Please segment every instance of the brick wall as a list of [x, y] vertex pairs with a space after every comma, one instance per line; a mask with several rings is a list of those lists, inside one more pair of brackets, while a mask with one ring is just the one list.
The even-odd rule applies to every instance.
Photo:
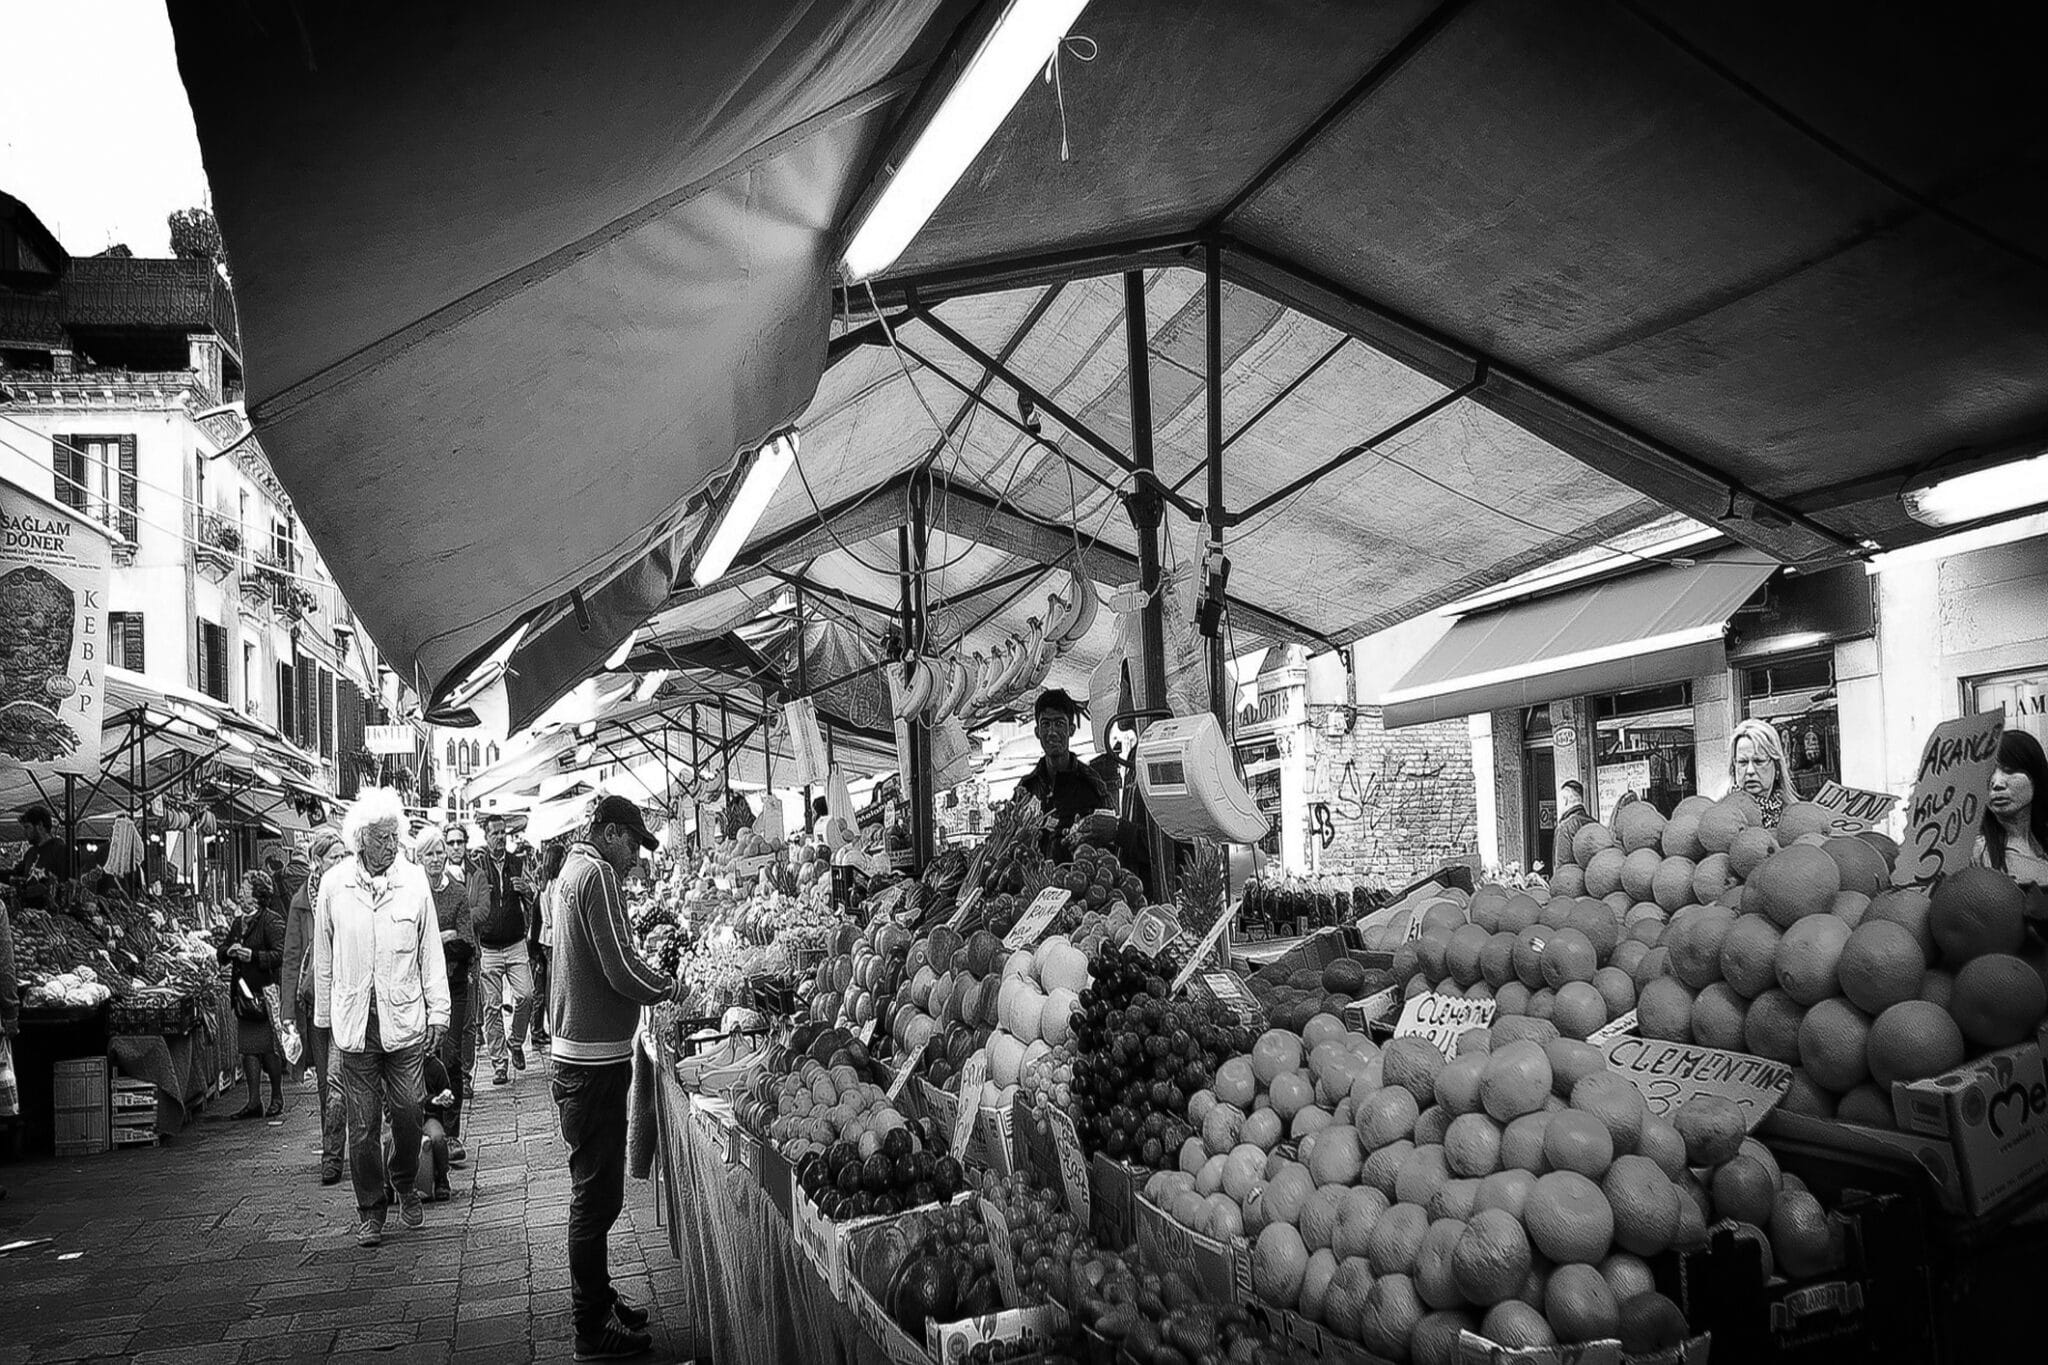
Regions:
[[1462, 718], [1388, 731], [1381, 726], [1379, 707], [1361, 707], [1351, 731], [1333, 738], [1323, 724], [1325, 708], [1312, 707], [1310, 732], [1315, 746], [1308, 776], [1309, 838], [1322, 846], [1318, 864], [1323, 871], [1354, 874], [1396, 885], [1477, 851], [1477, 809], [1469, 728]]

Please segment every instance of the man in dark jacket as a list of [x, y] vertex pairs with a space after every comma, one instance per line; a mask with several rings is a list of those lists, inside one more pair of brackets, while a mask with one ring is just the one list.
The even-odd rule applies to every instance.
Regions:
[[[531, 1017], [534, 992], [529, 941], [531, 929], [530, 908], [523, 886], [526, 868], [519, 856], [507, 850], [507, 829], [503, 816], [494, 815], [484, 818], [485, 853], [470, 866], [465, 889], [479, 949], [477, 1007], [481, 1010], [494, 1085], [509, 1084], [508, 1065], [523, 1072], [527, 1066], [524, 1047]], [[503, 999], [508, 986], [513, 998], [513, 1015], [508, 1038], [503, 1011]]]
[[1574, 863], [1573, 840], [1579, 831], [1594, 820], [1585, 805], [1584, 787], [1575, 779], [1568, 779], [1559, 786], [1559, 812], [1555, 829], [1551, 870]]
[[1044, 754], [1039, 763], [1020, 783], [1016, 794], [1035, 797], [1052, 817], [1055, 827], [1063, 833], [1081, 820], [1113, 804], [1114, 797], [1101, 777], [1072, 753], [1071, 742], [1080, 722], [1081, 707], [1066, 691], [1055, 688], [1041, 692], [1034, 705], [1035, 730]]

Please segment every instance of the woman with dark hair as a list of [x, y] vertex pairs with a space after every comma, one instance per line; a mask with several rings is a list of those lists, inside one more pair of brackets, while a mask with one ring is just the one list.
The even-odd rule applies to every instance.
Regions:
[[2028, 893], [2027, 907], [2030, 918], [2048, 914], [2048, 807], [2039, 798], [2048, 791], [2048, 756], [2034, 736], [2024, 731], [2008, 729], [2001, 737], [1979, 836], [1973, 850], [1972, 863], [2006, 873]]
[[[283, 1111], [281, 1092], [284, 1063], [264, 989], [276, 986], [284, 955], [285, 926], [274, 904], [274, 888], [266, 872], [252, 870], [243, 875], [237, 899], [237, 912], [216, 955], [222, 963], [232, 964], [230, 989], [238, 1025], [237, 1045], [248, 1090], [248, 1102], [233, 1118], [279, 1117]], [[267, 1112], [262, 1104], [258, 1074], [269, 1076], [270, 1100]]]

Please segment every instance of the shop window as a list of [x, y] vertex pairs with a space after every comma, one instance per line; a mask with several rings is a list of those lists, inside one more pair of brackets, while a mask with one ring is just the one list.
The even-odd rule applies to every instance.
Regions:
[[2048, 745], [2048, 666], [1972, 679], [1965, 686], [1965, 700], [1971, 713], [2003, 709], [2008, 727], [2026, 731]]
[[1589, 794], [1589, 806], [1597, 818], [1609, 822], [1625, 795], [1648, 801], [1667, 817], [1680, 801], [1698, 792], [1692, 688], [1689, 681], [1670, 685], [1590, 698], [1594, 721], [1596, 791]]
[[1799, 799], [1811, 798], [1827, 781], [1841, 781], [1841, 739], [1831, 650], [1755, 664], [1740, 671], [1743, 717], [1767, 720], [1776, 728], [1786, 752], [1790, 784]]

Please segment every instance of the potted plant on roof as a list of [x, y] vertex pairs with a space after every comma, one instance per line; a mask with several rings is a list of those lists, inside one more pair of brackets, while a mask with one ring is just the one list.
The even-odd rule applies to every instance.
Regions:
[[211, 580], [218, 582], [233, 568], [241, 548], [241, 539], [238, 529], [216, 514], [202, 513], [198, 518], [192, 545], [195, 563]]

